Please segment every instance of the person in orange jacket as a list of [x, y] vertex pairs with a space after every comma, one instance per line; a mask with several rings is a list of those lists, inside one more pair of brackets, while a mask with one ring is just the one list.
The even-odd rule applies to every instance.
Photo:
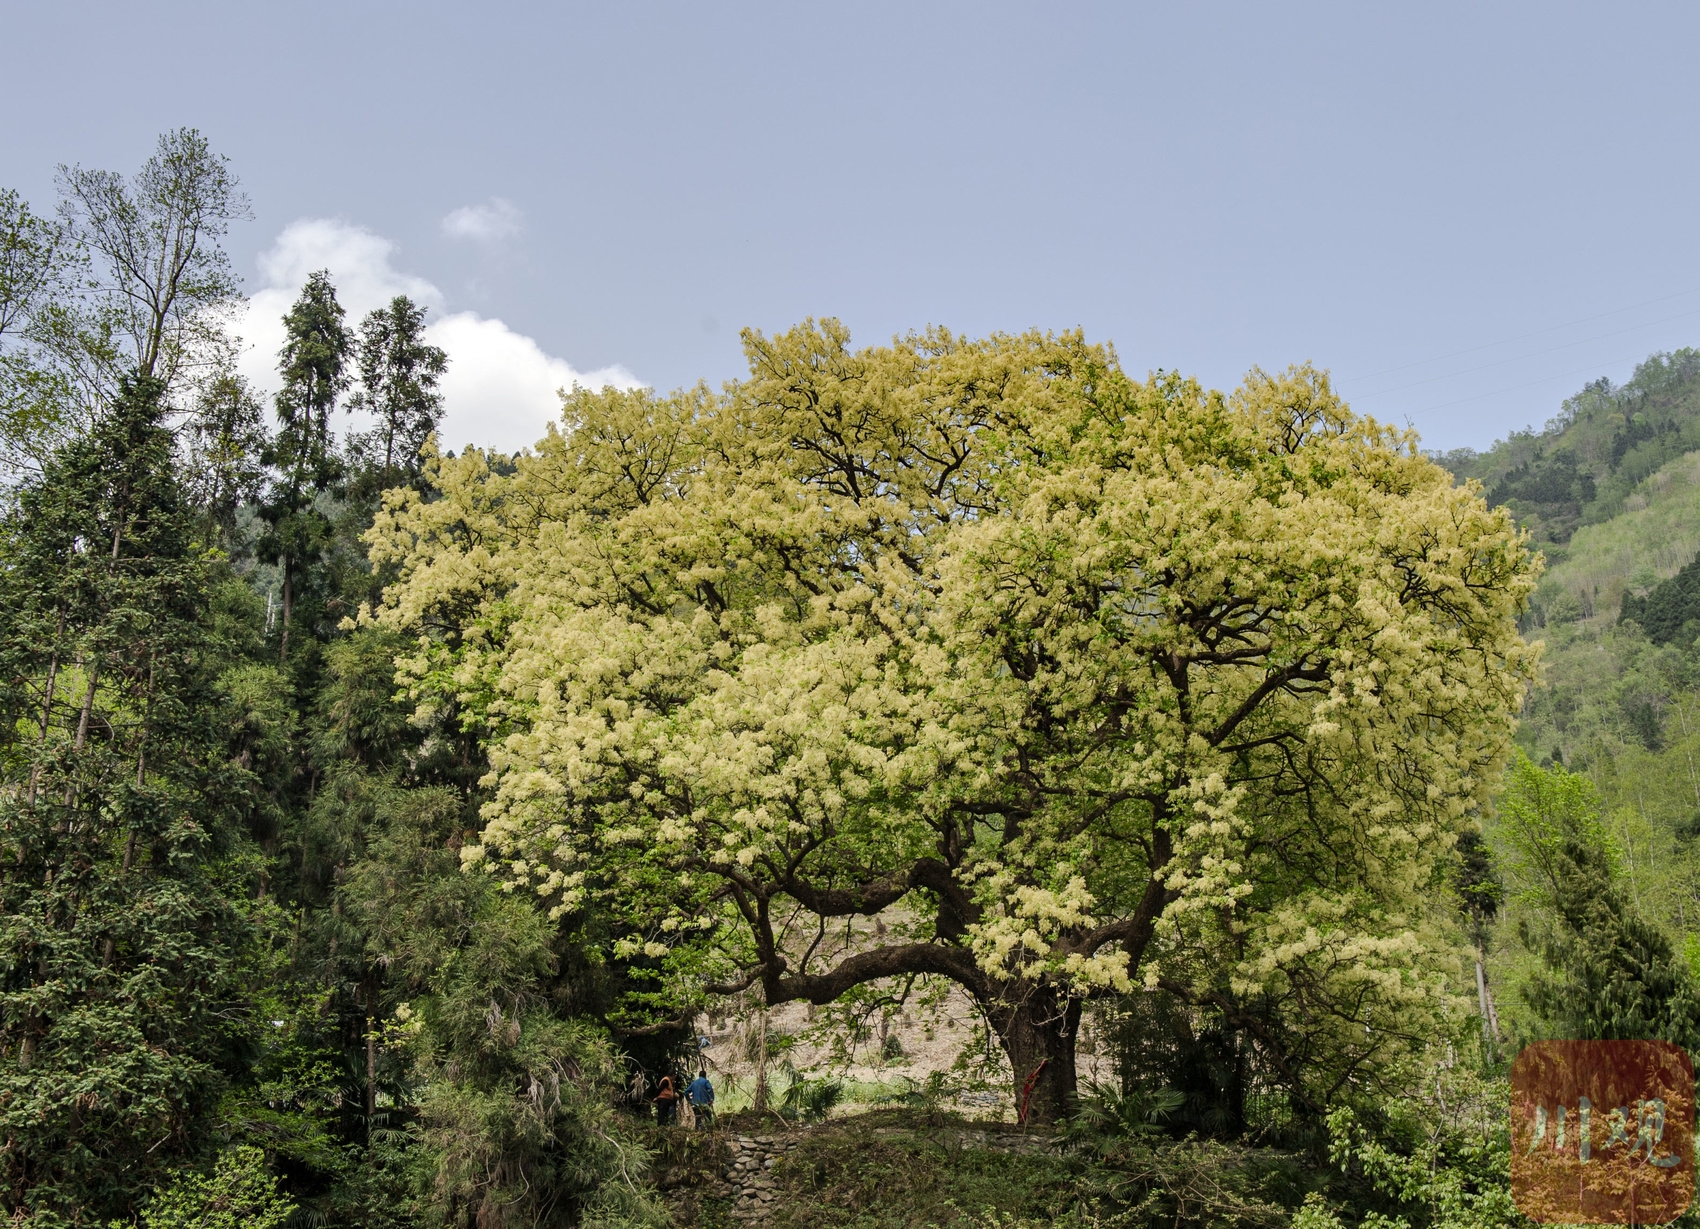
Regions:
[[665, 1075], [661, 1078], [658, 1092], [655, 1098], [657, 1109], [657, 1120], [659, 1125], [671, 1125], [674, 1120], [677, 1107], [678, 1095], [675, 1089], [671, 1075]]

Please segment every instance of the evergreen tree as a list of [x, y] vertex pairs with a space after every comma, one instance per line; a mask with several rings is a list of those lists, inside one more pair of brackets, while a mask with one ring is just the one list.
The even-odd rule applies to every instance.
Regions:
[[265, 474], [262, 461], [268, 442], [261, 420], [261, 406], [244, 377], [230, 370], [220, 371], [200, 389], [187, 433], [189, 468], [186, 477], [194, 501], [203, 518], [205, 539], [229, 544], [233, 541], [238, 511], [258, 498]]
[[227, 760], [210, 609], [214, 566], [194, 545], [193, 517], [173, 469], [171, 435], [161, 427], [161, 382], [141, 376], [124, 382], [117, 402], [89, 435], [59, 451], [0, 526], [7, 566], [0, 574], [0, 648], [11, 709], [4, 736], [6, 786], [0, 793], [0, 1146], [0, 1210], [42, 1224], [94, 1224], [133, 1207], [168, 1168], [202, 1152], [220, 1091], [239, 1068], [248, 1015], [242, 978], [251, 928], [227, 892], [242, 896], [254, 866], [239, 825], [251, 778]]
[[1555, 1036], [1585, 1039], [1664, 1039], [1690, 1048], [1700, 1041], [1700, 1000], [1691, 973], [1679, 962], [1669, 940], [1652, 923], [1636, 914], [1613, 881], [1609, 859], [1600, 848], [1569, 840], [1554, 859], [1550, 902], [1552, 929], [1542, 936], [1525, 924], [1522, 941], [1541, 954], [1547, 971], [1533, 980], [1524, 993], [1529, 1005], [1547, 1024]]
[[312, 273], [295, 305], [284, 318], [287, 338], [279, 358], [283, 384], [274, 401], [280, 430], [265, 458], [277, 473], [262, 513], [270, 529], [262, 544], [263, 555], [280, 566], [282, 598], [279, 660], [287, 661], [291, 626], [299, 590], [312, 568], [328, 548], [334, 530], [330, 519], [316, 503], [341, 478], [341, 466], [332, 447], [330, 421], [338, 399], [349, 385], [344, 369], [353, 343], [327, 269]]
[[362, 322], [357, 353], [361, 387], [349, 404], [369, 411], [377, 419], [373, 428], [352, 440], [358, 493], [370, 497], [384, 488], [418, 481], [421, 470], [420, 448], [439, 425], [443, 398], [437, 387], [448, 363], [445, 351], [424, 341], [425, 310], [405, 296], [396, 296], [386, 307], [370, 312]]
[[1677, 958], [1669, 939], [1627, 899], [1618, 882], [1611, 844], [1601, 820], [1599, 795], [1591, 778], [1558, 765], [1541, 769], [1520, 753], [1512, 762], [1498, 806], [1498, 833], [1518, 899], [1535, 908], [1518, 922], [1521, 943], [1540, 956], [1545, 969], [1525, 985], [1522, 996], [1553, 1036], [1592, 1039], [1666, 1039], [1688, 1046], [1700, 1038], [1700, 1000], [1691, 974]]
[[654, 1223], [655, 1211], [633, 1185], [644, 1169], [643, 1154], [622, 1142], [611, 1102], [622, 1081], [613, 1050], [587, 1016], [608, 1005], [576, 945], [529, 900], [506, 893], [488, 876], [463, 874], [456, 845], [469, 817], [461, 797], [442, 786], [379, 790], [365, 856], [351, 866], [339, 887], [342, 917], [363, 936], [370, 1038], [377, 1039], [385, 1016], [398, 1025], [365, 1053], [369, 1078], [411, 1102], [420, 1140], [421, 1201], [442, 1224], [490, 1229], [579, 1225], [590, 1210], [601, 1223]]
[[1655, 644], [1691, 643], [1700, 629], [1700, 559], [1686, 565], [1673, 576], [1659, 583], [1644, 596], [1628, 593], [1623, 596], [1619, 622], [1638, 622]]
[[[615, 1054], [594, 1020], [612, 1001], [582, 942], [491, 879], [462, 873], [458, 851], [476, 824], [486, 763], [475, 727], [450, 703], [420, 713], [396, 694], [395, 661], [409, 646], [393, 631], [342, 632], [339, 615], [379, 595], [363, 538], [382, 488], [421, 481], [418, 449], [439, 420], [444, 353], [424, 341], [425, 310], [400, 297], [350, 331], [327, 272], [313, 273], [286, 318], [275, 438], [267, 440], [257, 399], [229, 365], [219, 322], [236, 291], [216, 241], [244, 206], [223, 163], [190, 131], [172, 135], [139, 178], [67, 170], [65, 225], [49, 226], [0, 193], [0, 442], [25, 478], [0, 510], [0, 1194], [0, 1214], [34, 1226], [325, 1223], [366, 1227], [653, 1222], [631, 1146], [614, 1121]], [[375, 426], [341, 459], [330, 426], [356, 366]], [[254, 553], [279, 568], [283, 601], [278, 639], [269, 640], [271, 569], [237, 570], [251, 515], [264, 527]], [[76, 410], [35, 423], [48, 392]], [[192, 389], [177, 439], [162, 423]], [[133, 270], [112, 263], [131, 248], [147, 257]]]

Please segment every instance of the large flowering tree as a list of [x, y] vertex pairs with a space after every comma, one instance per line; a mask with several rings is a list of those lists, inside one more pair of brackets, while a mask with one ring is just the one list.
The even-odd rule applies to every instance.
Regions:
[[[463, 856], [566, 916], [595, 897], [623, 921], [623, 953], [654, 965], [678, 994], [759, 986], [768, 1002], [829, 1003], [868, 983], [923, 974], [958, 982], [982, 1005], [1040, 1119], [1063, 1113], [1074, 1091], [1074, 1042], [1083, 998], [1144, 983], [1228, 1013], [1314, 1106], [1433, 1026], [1456, 962], [1426, 897], [1500, 770], [1534, 657], [1514, 628], [1536, 568], [1508, 518], [1418, 454], [1413, 438], [1351, 415], [1318, 372], [1255, 373], [1229, 398], [1165, 373], [1138, 382], [1076, 334], [963, 339], [939, 330], [860, 352], [832, 321], [746, 342], [752, 376], [720, 393], [574, 392], [564, 426], [512, 465], [475, 452], [430, 463], [440, 499], [397, 492], [372, 534], [374, 556], [400, 574], [375, 618], [418, 635], [404, 674], [423, 703], [453, 703], [488, 730], [491, 793], [483, 836]], [[842, 923], [879, 914], [879, 932]]]

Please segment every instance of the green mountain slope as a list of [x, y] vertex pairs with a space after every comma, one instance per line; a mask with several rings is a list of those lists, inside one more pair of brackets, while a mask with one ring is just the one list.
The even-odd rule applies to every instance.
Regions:
[[1658, 581], [1670, 577], [1700, 554], [1700, 452], [1691, 452], [1670, 461], [1628, 491], [1621, 501], [1622, 510], [1610, 519], [1578, 528], [1565, 546], [1555, 549], [1545, 544], [1550, 566], [1535, 599], [1532, 626], [1581, 618], [1607, 622], [1616, 620], [1624, 593], [1644, 594]]
[[[1700, 647], [1687, 624], [1653, 642], [1637, 618], [1649, 609], [1648, 595], [1700, 556], [1700, 351], [1686, 350], [1650, 357], [1622, 387], [1598, 381], [1565, 402], [1560, 414], [1542, 430], [1517, 433], [1481, 453], [1464, 450], [1436, 457], [1460, 478], [1482, 481], [1491, 502], [1512, 508], [1550, 564], [1523, 623], [1526, 636], [1546, 642], [1542, 682], [1527, 700], [1517, 740], [1536, 764], [1563, 764], [1585, 777], [1596, 798], [1616, 882], [1638, 916], [1653, 922], [1700, 973]], [[1542, 963], [1531, 944], [1549, 923], [1530, 902], [1512, 899], [1489, 953], [1502, 1011], [1514, 1030], [1539, 1029], [1525, 993], [1541, 975]], [[1502, 845], [1489, 824], [1497, 856], [1510, 856]], [[1631, 597], [1628, 621], [1619, 620], [1626, 594]]]
[[1623, 512], [1636, 488], [1668, 463], [1700, 446], [1700, 350], [1689, 348], [1648, 357], [1621, 387], [1604, 378], [1589, 385], [1563, 403], [1559, 414], [1540, 431], [1515, 432], [1483, 453], [1463, 448], [1435, 457], [1459, 478], [1481, 481], [1492, 503], [1509, 505], [1555, 563], [1579, 528], [1605, 522]]

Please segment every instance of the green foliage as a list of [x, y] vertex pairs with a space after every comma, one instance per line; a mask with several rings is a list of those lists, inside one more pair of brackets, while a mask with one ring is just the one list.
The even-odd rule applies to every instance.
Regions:
[[188, 364], [230, 344], [221, 329], [222, 318], [240, 297], [239, 284], [221, 242], [231, 222], [250, 216], [247, 200], [225, 157], [213, 153], [205, 137], [195, 129], [181, 128], [161, 135], [154, 153], [129, 181], [115, 172], [60, 166], [61, 211], [75, 240], [97, 256], [95, 290], [87, 327], [124, 339], [115, 356], [119, 363], [170, 387]]
[[[447, 700], [485, 724], [493, 793], [469, 856], [563, 917], [589, 907], [618, 919], [610, 950], [665, 990], [628, 1007], [651, 1018], [697, 1008], [709, 985], [759, 981], [768, 1001], [834, 1002], [858, 985], [928, 975], [956, 980], [987, 1009], [1024, 1102], [1041, 1121], [1066, 1114], [1074, 1089], [1071, 1023], [1085, 996], [1155, 977], [1174, 995], [1266, 1024], [1258, 1038], [1308, 1109], [1392, 1066], [1445, 1012], [1451, 938], [1428, 926], [1422, 892], [1494, 780], [1534, 658], [1514, 630], [1534, 569], [1509, 523], [1414, 452], [1413, 442], [1349, 413], [1319, 371], [1253, 372], [1231, 397], [1165, 374], [1138, 382], [1077, 334], [961, 338], [940, 330], [857, 351], [836, 321], [746, 339], [751, 378], [724, 391], [574, 393], [571, 440], [553, 435], [509, 474], [475, 451], [430, 467], [441, 498], [396, 500], [377, 517], [373, 552], [402, 573], [376, 620], [418, 642], [406, 669], [424, 706]], [[834, 921], [893, 908], [906, 922], [864, 951], [825, 942]], [[823, 942], [784, 950], [793, 906], [817, 921]]]
[[1105, 1155], [1102, 1169], [1087, 1172], [1086, 1190], [1098, 1196], [1100, 1225], [1132, 1228], [1136, 1226], [1192, 1226], [1201, 1229], [1236, 1229], [1240, 1226], [1280, 1226], [1287, 1221], [1286, 1211], [1276, 1198], [1284, 1184], [1281, 1171], [1290, 1165], [1288, 1159], [1214, 1141], [1191, 1138], [1177, 1143], [1155, 1145], [1139, 1139]]
[[[1512, 895], [1512, 936], [1533, 961], [1519, 968], [1515, 950], [1505, 955], [1517, 999], [1529, 1012], [1520, 1029], [1530, 1035], [1606, 1038], [1660, 1037], [1689, 1046], [1700, 1040], [1700, 993], [1679, 941], [1670, 932], [1682, 917], [1660, 914], [1667, 899], [1657, 879], [1648, 878], [1650, 835], [1642, 824], [1609, 825], [1602, 814], [1605, 804], [1593, 778], [1616, 775], [1572, 773], [1559, 764], [1545, 770], [1520, 757], [1509, 773], [1495, 832]], [[1668, 888], [1678, 889], [1688, 855], [1668, 829], [1662, 834], [1674, 865], [1654, 863]]]
[[[764, 1208], [768, 1223], [790, 1229], [895, 1229], [900, 1226], [1010, 1227], [1015, 1226], [1181, 1227], [1278, 1226], [1287, 1223], [1286, 1207], [1303, 1198], [1294, 1182], [1295, 1158], [1209, 1141], [1156, 1142], [1143, 1138], [1123, 1140], [1098, 1151], [1058, 1152], [1041, 1139], [990, 1129], [974, 1139], [955, 1124], [929, 1118], [922, 1125], [901, 1114], [884, 1111], [866, 1118], [837, 1119], [804, 1135], [773, 1171], [776, 1198]], [[718, 1223], [714, 1207], [687, 1208], [681, 1222], [688, 1227]]]
[[879, 1229], [972, 1223], [978, 1217], [1014, 1218], [1017, 1223], [1060, 1220], [1070, 1224], [1080, 1201], [1073, 1171], [1055, 1156], [1009, 1156], [955, 1147], [949, 1131], [937, 1128], [913, 1132], [889, 1130], [876, 1134], [865, 1119], [844, 1119], [806, 1136], [772, 1171], [778, 1196], [768, 1207], [768, 1223], [784, 1229]]
[[[1431, 1121], [1408, 1133], [1403, 1146], [1394, 1146], [1362, 1126], [1351, 1109], [1339, 1109], [1329, 1116], [1329, 1158], [1344, 1171], [1360, 1172], [1376, 1194], [1389, 1199], [1393, 1206], [1385, 1211], [1371, 1210], [1359, 1222], [1363, 1229], [1488, 1229], [1529, 1224], [1516, 1211], [1509, 1190], [1510, 1134], [1495, 1113], [1493, 1125], [1476, 1128], [1449, 1119], [1444, 1105]], [[1322, 1226], [1338, 1222], [1319, 1200], [1311, 1200], [1295, 1225]]]
[[334, 525], [322, 502], [343, 472], [334, 448], [330, 422], [338, 398], [350, 382], [343, 372], [353, 343], [327, 270], [312, 274], [284, 321], [287, 337], [279, 359], [283, 384], [275, 399], [279, 431], [263, 459], [277, 472], [260, 512], [268, 528], [258, 545], [258, 556], [279, 566], [281, 576], [280, 659], [287, 659], [290, 630], [298, 599], [324, 599], [314, 583], [323, 580], [322, 561], [333, 545]]
[[905, 1076], [903, 1089], [896, 1100], [921, 1112], [931, 1118], [939, 1116], [954, 1097], [956, 1083], [950, 1072], [933, 1070], [922, 1081]]
[[424, 341], [426, 309], [398, 295], [385, 307], [371, 311], [361, 323], [356, 354], [361, 387], [349, 404], [370, 413], [377, 421], [369, 431], [350, 438], [349, 450], [355, 461], [355, 490], [369, 499], [385, 488], [417, 483], [421, 473], [423, 445], [436, 429], [442, 413], [442, 396], [437, 386], [448, 365], [445, 351]]
[[125, 1210], [162, 1172], [204, 1148], [219, 1095], [240, 1068], [239, 1056], [253, 1028], [245, 980], [253, 970], [254, 919], [244, 902], [260, 866], [241, 826], [253, 779], [225, 757], [218, 646], [209, 640], [208, 614], [215, 564], [194, 548], [191, 515], [175, 477], [157, 380], [136, 378], [91, 434], [64, 448], [20, 494], [17, 510], [2, 524], [8, 565], [0, 574], [0, 647], [12, 709], [2, 745], [7, 786], [0, 796], [0, 1075], [0, 1208], [80, 1223]]
[[1065, 1124], [1064, 1138], [1074, 1146], [1102, 1149], [1119, 1141], [1160, 1134], [1164, 1123], [1186, 1104], [1186, 1094], [1172, 1088], [1149, 1089], [1137, 1086], [1130, 1088], [1088, 1080], [1074, 1116]]
[[1678, 642], [1690, 646], [1700, 634], [1700, 559], [1686, 565], [1673, 576], [1659, 583], [1645, 597], [1628, 592], [1622, 599], [1619, 620], [1638, 622], [1654, 644], [1664, 645]]
[[1531, 900], [1548, 901], [1575, 848], [1597, 851], [1600, 857], [1609, 859], [1609, 840], [1600, 819], [1598, 793], [1592, 780], [1558, 765], [1546, 770], [1535, 765], [1523, 754], [1516, 755], [1506, 775], [1503, 792], [1498, 800], [1498, 834], [1511, 857], [1510, 864]]
[[[1112, 1053], [1120, 1085], [1112, 1091], [1118, 1099], [1118, 1112], [1136, 1112], [1139, 1105], [1161, 1106], [1163, 1127], [1179, 1137], [1191, 1133], [1218, 1139], [1237, 1139], [1250, 1128], [1260, 1130], [1277, 1124], [1267, 1108], [1250, 1104], [1249, 1087], [1256, 1081], [1266, 1086], [1280, 1084], [1279, 1073], [1259, 1070], [1257, 1055], [1220, 1011], [1186, 1005], [1171, 994], [1160, 991], [1135, 991], [1100, 1007], [1096, 1021]], [[1290, 1099], [1278, 1094], [1271, 1099], [1290, 1110]], [[1170, 1094], [1179, 1099], [1172, 1105], [1166, 1104]]]
[[75, 262], [76, 250], [60, 225], [31, 211], [16, 191], [0, 188], [0, 466], [13, 473], [46, 460], [56, 432], [59, 405], [67, 398], [69, 390], [36, 362], [27, 342], [33, 326], [57, 294], [62, 294]]
[[196, 132], [169, 133], [137, 177], [62, 167], [63, 225], [35, 217], [13, 193], [0, 194], [0, 431], [18, 483], [0, 518], [0, 1213], [33, 1225], [363, 1226], [659, 1225], [644, 1179], [646, 1159], [612, 1109], [622, 1069], [601, 1025], [608, 973], [586, 957], [583, 937], [485, 876], [463, 874], [459, 851], [476, 825], [484, 754], [452, 704], [418, 716], [397, 694], [395, 662], [410, 646], [395, 634], [340, 626], [384, 583], [359, 540], [387, 484], [417, 479], [416, 450], [438, 415], [443, 353], [423, 343], [424, 312], [402, 299], [367, 320], [359, 353], [363, 399], [388, 437], [350, 494], [331, 422], [355, 349], [327, 275], [314, 274], [287, 317], [277, 437], [269, 439], [222, 327], [236, 290], [219, 238], [246, 206], [226, 165]]
[[296, 302], [284, 317], [286, 340], [279, 359], [283, 386], [277, 396], [278, 417], [285, 439], [279, 446], [286, 472], [300, 466], [312, 470], [327, 464], [332, 450], [330, 420], [338, 399], [350, 384], [345, 369], [354, 341], [343, 321], [345, 313], [338, 300], [327, 269], [311, 274]]
[[1503, 904], [1505, 887], [1489, 842], [1480, 830], [1468, 829], [1459, 835], [1457, 846], [1458, 864], [1455, 886], [1464, 911], [1470, 922], [1471, 938], [1479, 952], [1485, 944], [1487, 928], [1497, 916]]
[[1610, 861], [1599, 847], [1571, 841], [1552, 851], [1546, 907], [1551, 921], [1544, 929], [1526, 921], [1520, 936], [1528, 947], [1538, 951], [1550, 972], [1537, 976], [1525, 990], [1528, 1004], [1556, 1036], [1589, 1039], [1665, 1039], [1691, 1048], [1700, 1037], [1700, 1002], [1693, 976], [1655, 924], [1636, 914], [1613, 879]]
[[806, 1123], [823, 1121], [841, 1100], [844, 1092], [843, 1084], [839, 1080], [792, 1078], [781, 1099], [781, 1111], [786, 1117]]
[[[1457, 974], [1465, 938], [1483, 954], [1512, 1035], [1700, 1037], [1700, 918], [1700, 650], [1700, 351], [1653, 356], [1626, 385], [1590, 384], [1547, 429], [1450, 462], [1518, 516], [1557, 564], [1522, 616], [1548, 639], [1549, 686], [1530, 697], [1504, 784], [1496, 776], [1531, 655], [1511, 630], [1535, 574], [1509, 525], [1391, 435], [1349, 415], [1320, 372], [1254, 373], [1232, 398], [1165, 375], [1141, 384], [1076, 335], [962, 339], [940, 331], [859, 352], [833, 322], [748, 341], [752, 377], [719, 393], [578, 393], [534, 456], [433, 453], [445, 355], [424, 341], [425, 310], [400, 297], [349, 331], [327, 273], [313, 274], [289, 314], [273, 439], [222, 328], [236, 288], [218, 238], [246, 206], [224, 161], [190, 130], [169, 134], [137, 177], [64, 168], [60, 224], [0, 192], [0, 442], [21, 482], [0, 533], [0, 1207], [34, 1225], [661, 1226], [639, 1133], [614, 1110], [628, 1061], [661, 1063], [713, 981], [835, 1004], [819, 1027], [854, 1019], [845, 1052], [871, 1040], [868, 1009], [947, 977], [979, 996], [1016, 1077], [1044, 1072], [1045, 1113], [1068, 1109], [1082, 995], [1117, 994], [1119, 1084], [1086, 1086], [1063, 1154], [993, 1155], [949, 1142], [944, 1072], [912, 1089], [934, 1137], [824, 1120], [850, 1084], [793, 1078], [779, 1110], [820, 1126], [778, 1169], [777, 1224], [1509, 1226], [1501, 1086], [1475, 1078], [1474, 1029]], [[338, 446], [331, 420], [355, 373], [372, 429]], [[1336, 1175], [1245, 1141], [1315, 1144], [1326, 1126]], [[881, 915], [874, 936], [833, 924]]]
[[1543, 545], [1550, 565], [1525, 619], [1526, 631], [1545, 629], [1549, 638], [1561, 627], [1565, 636], [1598, 630], [1615, 619], [1625, 596], [1642, 596], [1663, 578], [1669, 577], [1700, 553], [1700, 453], [1688, 453], [1666, 464], [1636, 487], [1626, 499], [1625, 510], [1609, 520], [1581, 527], [1563, 548]]
[[238, 512], [260, 496], [265, 472], [262, 460], [267, 444], [260, 404], [243, 377], [227, 369], [216, 372], [198, 388], [193, 412], [185, 432], [188, 460], [184, 479], [193, 487], [192, 500], [204, 516], [206, 540], [228, 545], [234, 543]]
[[[140, 1229], [283, 1229], [296, 1207], [277, 1191], [277, 1181], [267, 1168], [262, 1150], [249, 1146], [239, 1146], [222, 1151], [210, 1176], [191, 1172], [178, 1174], [144, 1205], [139, 1221]], [[122, 1222], [114, 1222], [111, 1229], [122, 1229]]]

